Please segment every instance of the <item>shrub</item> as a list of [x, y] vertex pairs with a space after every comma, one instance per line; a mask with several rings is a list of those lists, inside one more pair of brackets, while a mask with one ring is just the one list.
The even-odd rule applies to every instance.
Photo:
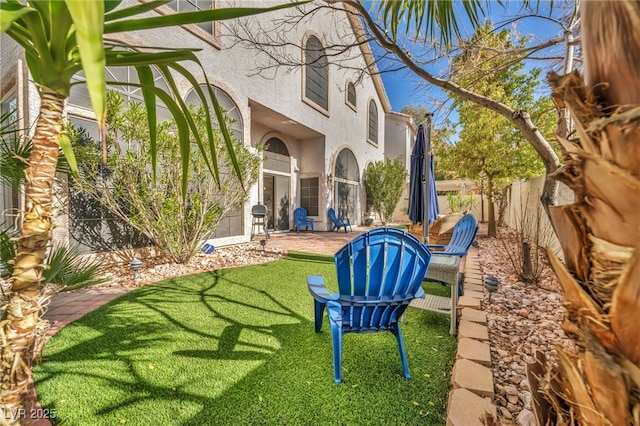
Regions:
[[458, 213], [468, 211], [477, 203], [477, 201], [474, 195], [463, 195], [459, 192], [455, 193], [450, 191], [446, 196], [452, 214], [453, 213]]
[[373, 210], [379, 214], [384, 226], [390, 220], [402, 194], [402, 190], [406, 180], [407, 174], [401, 159], [398, 158], [392, 161], [387, 158], [384, 162], [378, 161], [373, 163], [367, 167], [365, 185], [368, 203], [372, 206]]
[[504, 255], [509, 260], [513, 273], [523, 282], [529, 284], [538, 284], [548, 268], [546, 248], [550, 246], [554, 236], [552, 227], [542, 219], [544, 214], [540, 207], [532, 209], [526, 207], [530, 204], [528, 196], [525, 201], [521, 203], [518, 212], [514, 218], [515, 238], [510, 243], [501, 239]]
[[[166, 255], [180, 263], [186, 262], [197, 250], [202, 242], [214, 233], [223, 217], [243, 206], [248, 196], [232, 169], [231, 159], [220, 134], [215, 135], [216, 143], [217, 165], [220, 169], [221, 181], [218, 187], [213, 180], [208, 166], [193, 141], [190, 155], [188, 184], [185, 191], [181, 184], [181, 166], [179, 144], [171, 123], [167, 121], [160, 124], [157, 130], [157, 166], [155, 180], [150, 165], [151, 159], [145, 107], [141, 104], [131, 103], [127, 108], [123, 108], [124, 101], [119, 94], [111, 91], [108, 95], [108, 163], [103, 167], [98, 152], [98, 145], [93, 141], [80, 138], [76, 130], [74, 139], [81, 157], [80, 174], [75, 181], [75, 188], [84, 191], [97, 200], [113, 214], [143, 234]], [[257, 182], [260, 157], [244, 147], [240, 141], [235, 141], [235, 154], [241, 169], [242, 183], [248, 187]], [[206, 117], [202, 108], [194, 108], [195, 123], [203, 129]]]

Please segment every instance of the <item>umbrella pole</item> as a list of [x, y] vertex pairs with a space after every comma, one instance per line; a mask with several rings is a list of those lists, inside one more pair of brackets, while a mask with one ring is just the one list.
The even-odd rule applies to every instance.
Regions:
[[430, 178], [430, 158], [432, 154], [431, 137], [431, 130], [433, 113], [427, 112], [425, 115], [427, 126], [426, 142], [427, 142], [425, 155], [423, 159], [424, 163], [423, 192], [425, 194], [423, 214], [423, 242], [429, 245], [429, 220], [430, 186], [429, 180]]

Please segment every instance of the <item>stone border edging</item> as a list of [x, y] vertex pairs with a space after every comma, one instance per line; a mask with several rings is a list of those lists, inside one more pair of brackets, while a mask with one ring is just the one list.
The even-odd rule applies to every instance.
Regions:
[[490, 368], [491, 360], [486, 314], [481, 311], [481, 303], [484, 292], [482, 284], [482, 273], [480, 269], [478, 258], [478, 248], [470, 247], [465, 260], [464, 295], [459, 298], [459, 305], [462, 309], [458, 332], [458, 346], [456, 360], [451, 374], [452, 382], [452, 387], [448, 397], [446, 426], [484, 426], [482, 419], [488, 415], [497, 420], [497, 408], [493, 402], [494, 396], [494, 385], [493, 374]]

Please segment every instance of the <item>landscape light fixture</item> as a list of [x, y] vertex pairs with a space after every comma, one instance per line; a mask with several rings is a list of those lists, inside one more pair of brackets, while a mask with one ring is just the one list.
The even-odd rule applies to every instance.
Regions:
[[497, 291], [500, 284], [499, 280], [496, 277], [492, 276], [486, 276], [483, 281], [484, 287], [489, 294], [489, 302], [491, 302], [491, 297], [492, 293]]
[[130, 268], [133, 272], [133, 279], [134, 283], [135, 283], [137, 276], [137, 271], [138, 271], [142, 268], [143, 264], [143, 262], [139, 259], [135, 258], [130, 262], [129, 266]]

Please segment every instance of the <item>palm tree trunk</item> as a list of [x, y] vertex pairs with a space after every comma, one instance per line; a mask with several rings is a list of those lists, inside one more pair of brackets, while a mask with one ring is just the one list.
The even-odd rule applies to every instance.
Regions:
[[0, 390], [0, 406], [4, 411], [1, 415], [11, 424], [19, 424], [24, 418], [24, 406], [34, 353], [37, 325], [41, 322], [40, 315], [44, 306], [49, 302], [50, 297], [42, 293], [42, 271], [47, 249], [51, 239], [53, 186], [55, 171], [59, 153], [64, 97], [54, 92], [44, 89], [41, 94], [40, 114], [37, 120], [32, 150], [26, 172], [26, 212], [17, 244], [14, 270], [10, 281], [11, 287], [7, 296], [0, 331], [0, 337], [3, 341], [1, 372], [3, 380]]
[[547, 366], [545, 374], [532, 388], [540, 388], [552, 410], [537, 409], [536, 416], [540, 424], [633, 425], [640, 425], [640, 333], [637, 328], [640, 309], [640, 175], [640, 71], [637, 65], [640, 61], [640, 2], [626, 0], [615, 2], [582, 2], [583, 31], [582, 46], [585, 57], [586, 84], [577, 72], [562, 77], [552, 76], [553, 97], [559, 107], [567, 106], [575, 120], [578, 138], [570, 140], [558, 137], [566, 164], [552, 177], [565, 183], [575, 191], [575, 202], [570, 205], [553, 207], [550, 211], [565, 257], [564, 264], [552, 255], [552, 263], [563, 288], [566, 312], [563, 328], [578, 344], [581, 352], [575, 357], [559, 349], [558, 367]]

